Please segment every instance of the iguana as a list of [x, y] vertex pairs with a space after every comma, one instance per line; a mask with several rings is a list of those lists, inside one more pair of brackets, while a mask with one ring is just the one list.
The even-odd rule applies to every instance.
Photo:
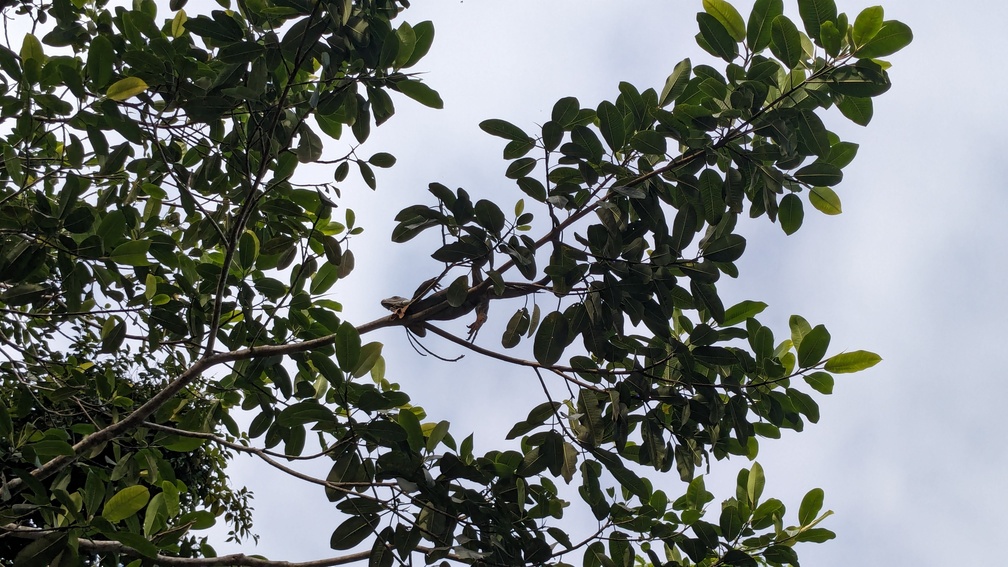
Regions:
[[458, 319], [475, 310], [477, 319], [469, 326], [468, 340], [474, 340], [479, 330], [486, 320], [490, 300], [497, 299], [521, 297], [545, 289], [548, 279], [533, 283], [505, 282], [499, 294], [491, 280], [481, 280], [471, 287], [461, 304], [454, 306], [448, 301], [448, 289], [443, 289], [426, 296], [427, 293], [438, 288], [438, 277], [424, 282], [410, 299], [399, 296], [392, 296], [381, 301], [381, 305], [393, 312], [392, 318], [401, 320], [404, 326], [418, 336], [425, 336], [426, 331], [421, 323], [433, 320], [445, 321]]

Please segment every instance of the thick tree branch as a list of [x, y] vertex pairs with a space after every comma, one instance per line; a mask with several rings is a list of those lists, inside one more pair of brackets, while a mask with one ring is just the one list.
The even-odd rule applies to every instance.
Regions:
[[[370, 558], [371, 550], [341, 556], [302, 562], [294, 562], [278, 560], [270, 560], [260, 556], [248, 555], [241, 553], [209, 558], [197, 557], [193, 558], [177, 557], [159, 554], [151, 559], [158, 565], [189, 567], [314, 567], [327, 567], [347, 564], [366, 560]], [[140, 558], [147, 557], [131, 547], [116, 541], [97, 540], [85, 538], [77, 538], [78, 550], [100, 554], [120, 554]], [[27, 540], [36, 540], [54, 532], [53, 530], [27, 527], [11, 524], [0, 526], [0, 529], [10, 536]], [[417, 546], [414, 551], [421, 553], [427, 553], [433, 550], [424, 546]], [[450, 553], [446, 558], [457, 561], [462, 561], [461, 557]]]

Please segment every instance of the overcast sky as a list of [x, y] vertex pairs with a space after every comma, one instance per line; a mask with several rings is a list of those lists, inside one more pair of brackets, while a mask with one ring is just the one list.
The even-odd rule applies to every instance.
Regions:
[[[816, 567], [997, 564], [1007, 522], [1002, 416], [1006, 390], [1002, 358], [1006, 350], [1004, 282], [1005, 260], [1004, 150], [997, 141], [1006, 132], [1005, 81], [995, 63], [1008, 49], [1002, 27], [1008, 12], [1002, 3], [886, 0], [886, 15], [911, 25], [916, 40], [892, 59], [893, 89], [876, 101], [874, 121], [864, 129], [832, 114], [826, 126], [862, 147], [838, 189], [845, 214], [828, 218], [808, 208], [803, 228], [790, 238], [763, 218], [747, 227], [749, 243], [738, 280], [723, 289], [730, 298], [763, 300], [771, 305], [761, 320], [786, 336], [788, 316], [796, 312], [831, 329], [833, 351], [865, 348], [882, 354], [884, 362], [868, 372], [838, 377], [834, 396], [820, 397], [821, 423], [777, 441], [764, 440], [759, 458], [769, 478], [765, 494], [783, 499], [793, 517], [804, 491], [816, 486], [826, 490], [826, 507], [837, 512], [825, 525], [839, 534], [834, 542], [799, 547], [802, 564]], [[502, 141], [483, 134], [476, 125], [485, 118], [503, 118], [530, 130], [547, 119], [555, 99], [574, 94], [585, 107], [616, 98], [618, 81], [659, 89], [681, 58], [718, 65], [693, 43], [700, 1], [497, 1], [415, 1], [405, 20], [434, 20], [437, 38], [429, 56], [418, 67], [444, 98], [446, 109], [436, 112], [397, 97], [397, 116], [376, 131], [363, 152], [391, 151], [400, 161], [392, 170], [380, 171], [376, 195], [354, 178], [341, 186], [367, 233], [353, 243], [359, 271], [339, 290], [348, 320], [359, 324], [381, 315], [380, 298], [407, 294], [439, 269], [421, 245], [388, 245], [394, 213], [409, 204], [430, 202], [425, 186], [433, 180], [499, 201], [505, 210], [523, 195], [503, 176]], [[435, 420], [450, 419], [457, 439], [476, 428], [479, 445], [491, 448], [537, 399], [535, 376], [468, 356], [455, 366], [421, 358], [408, 347], [401, 329], [390, 329], [366, 338], [385, 342], [389, 379], [399, 382]], [[234, 477], [254, 489], [259, 548], [241, 548], [276, 559], [305, 560], [331, 556], [328, 538], [337, 521], [321, 490], [278, 480], [241, 458]], [[731, 479], [745, 461], [715, 463], [715, 477]], [[426, 344], [444, 356], [461, 354], [457, 346], [429, 339]], [[839, 9], [854, 17], [869, 2], [837, 0]], [[512, 395], [514, 415], [493, 414]], [[499, 335], [485, 330], [480, 343], [499, 346]], [[786, 12], [798, 21], [796, 2], [788, 1]], [[676, 478], [667, 478], [667, 490], [680, 491]], [[732, 495], [730, 488], [715, 491], [718, 501]], [[734, 2], [745, 16], [752, 2]], [[491, 316], [508, 317], [507, 309], [491, 310]]]

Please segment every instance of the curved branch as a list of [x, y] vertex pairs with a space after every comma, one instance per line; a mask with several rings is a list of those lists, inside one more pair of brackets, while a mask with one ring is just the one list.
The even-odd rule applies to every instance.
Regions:
[[556, 365], [544, 365], [535, 361], [516, 358], [478, 346], [439, 328], [425, 322], [422, 327], [445, 339], [482, 355], [512, 364], [551, 371], [568, 381], [574, 383], [583, 388], [599, 392], [605, 391], [597, 387], [583, 382], [564, 373], [578, 372], [578, 370], [571, 367]]

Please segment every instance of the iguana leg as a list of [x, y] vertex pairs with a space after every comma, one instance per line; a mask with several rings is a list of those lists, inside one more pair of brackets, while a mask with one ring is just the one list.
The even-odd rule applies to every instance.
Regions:
[[468, 338], [469, 342], [473, 342], [479, 330], [486, 321], [488, 317], [489, 297], [485, 296], [476, 306], [476, 319], [472, 324], [467, 327], [469, 330]]

